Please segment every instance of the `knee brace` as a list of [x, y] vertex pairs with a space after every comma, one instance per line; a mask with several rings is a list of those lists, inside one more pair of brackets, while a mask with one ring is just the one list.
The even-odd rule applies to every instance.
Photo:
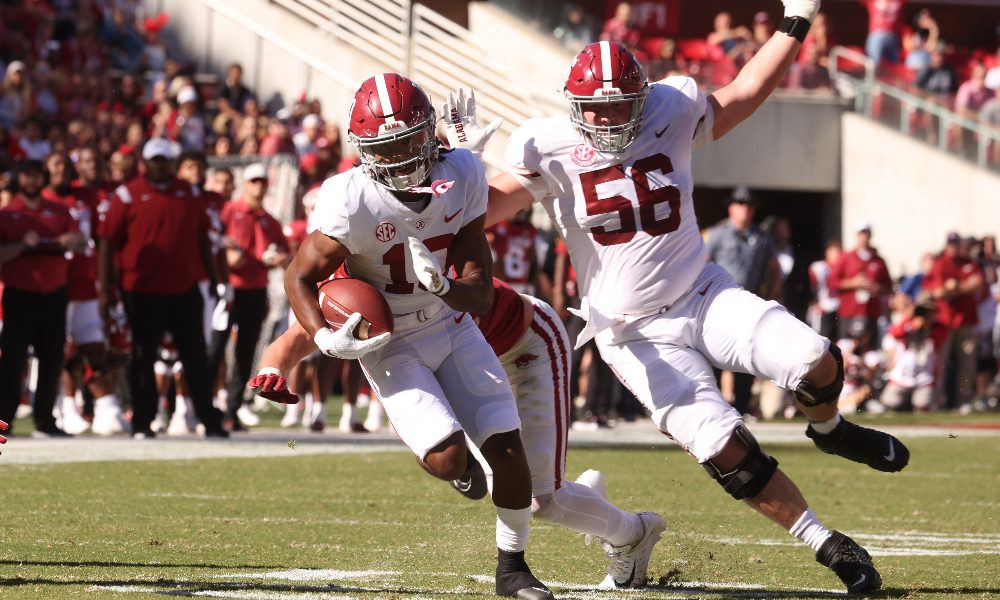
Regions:
[[702, 463], [703, 467], [713, 479], [723, 486], [726, 492], [738, 500], [751, 499], [761, 492], [773, 476], [779, 463], [775, 458], [764, 455], [754, 437], [744, 425], [738, 425], [734, 433], [747, 448], [747, 454], [741, 462], [731, 471], [724, 473], [710, 460]]
[[543, 495], [532, 497], [531, 511], [534, 518], [545, 520], [550, 520], [553, 512], [558, 511], [558, 505], [555, 503], [554, 494], [543, 494]]
[[805, 380], [800, 382], [794, 391], [796, 397], [805, 407], [812, 407], [824, 404], [836, 404], [842, 391], [844, 380], [844, 365], [841, 350], [835, 343], [831, 342], [828, 350], [834, 357], [837, 367], [837, 373], [833, 382], [821, 388]]

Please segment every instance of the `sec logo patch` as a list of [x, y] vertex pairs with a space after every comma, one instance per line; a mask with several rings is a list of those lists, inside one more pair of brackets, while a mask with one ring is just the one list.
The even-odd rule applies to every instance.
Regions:
[[386, 222], [382, 222], [375, 228], [375, 237], [382, 242], [387, 242], [391, 240], [395, 237], [396, 229], [392, 223]]
[[591, 166], [596, 160], [596, 153], [593, 148], [585, 144], [579, 144], [574, 150], [571, 155], [572, 161], [577, 165], [583, 167]]

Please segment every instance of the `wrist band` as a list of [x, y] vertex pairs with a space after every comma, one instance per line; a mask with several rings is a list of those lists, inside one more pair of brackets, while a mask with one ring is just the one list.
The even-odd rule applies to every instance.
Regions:
[[801, 42], [803, 42], [811, 26], [809, 21], [803, 17], [797, 16], [789, 17], [785, 16], [781, 21], [777, 31], [785, 34], [796, 39]]

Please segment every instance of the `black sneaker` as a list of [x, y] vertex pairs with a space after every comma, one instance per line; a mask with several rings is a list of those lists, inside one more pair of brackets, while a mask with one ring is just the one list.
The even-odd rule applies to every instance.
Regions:
[[472, 500], [479, 500], [485, 497], [488, 492], [487, 479], [484, 471], [481, 465], [470, 452], [467, 457], [467, 468], [460, 478], [450, 481], [452, 487], [464, 496]]
[[816, 446], [825, 453], [837, 455], [852, 461], [865, 464], [874, 469], [885, 472], [896, 472], [901, 470], [908, 464], [909, 452], [906, 446], [893, 436], [883, 432], [854, 424], [842, 418], [835, 429], [828, 434], [821, 434], [814, 430], [811, 424], [807, 427], [806, 435], [813, 440]]
[[522, 600], [555, 600], [552, 592], [532, 574], [524, 559], [524, 552], [509, 552], [498, 549], [498, 564], [496, 572], [496, 593], [500, 596], [518, 598]]
[[34, 438], [69, 438], [74, 436], [54, 425], [46, 425], [44, 426], [38, 426], [34, 432], [30, 435]]
[[882, 583], [881, 577], [873, 565], [869, 554], [849, 537], [837, 531], [832, 531], [831, 536], [822, 546], [816, 555], [817, 562], [831, 568], [847, 587], [847, 592], [851, 594], [871, 592], [880, 588]]

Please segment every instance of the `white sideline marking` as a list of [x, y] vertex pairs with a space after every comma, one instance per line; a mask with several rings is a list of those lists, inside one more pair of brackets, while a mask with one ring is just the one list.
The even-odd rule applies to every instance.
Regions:
[[407, 450], [400, 442], [387, 439], [373, 443], [354, 444], [338, 441], [333, 437], [300, 439], [293, 451], [286, 443], [297, 436], [284, 436], [270, 441], [222, 440], [174, 439], [135, 441], [125, 438], [102, 439], [90, 438], [59, 440], [35, 440], [15, 437], [4, 448], [3, 465], [32, 465], [76, 463], [80, 462], [190, 460], [229, 458], [247, 458], [292, 457], [310, 455], [353, 454]]
[[[1000, 534], [968, 534], [913, 531], [881, 534], [877, 533], [848, 532], [857, 541], [862, 544], [871, 555], [876, 557], [899, 556], [928, 556], [1000, 555]], [[800, 542], [789, 539], [763, 539], [750, 540], [738, 537], [685, 534], [686, 536], [709, 542], [728, 545], [751, 544], [763, 546], [801, 546]], [[902, 545], [869, 546], [868, 541], [888, 543], [902, 543]]]
[[290, 569], [292, 570], [257, 573], [236, 573], [219, 575], [215, 576], [221, 579], [244, 578], [279, 579], [292, 581], [345, 580], [366, 579], [376, 577], [394, 576], [401, 574], [396, 571], [379, 571], [375, 570], [359, 571], [325, 570], [319, 569]]

